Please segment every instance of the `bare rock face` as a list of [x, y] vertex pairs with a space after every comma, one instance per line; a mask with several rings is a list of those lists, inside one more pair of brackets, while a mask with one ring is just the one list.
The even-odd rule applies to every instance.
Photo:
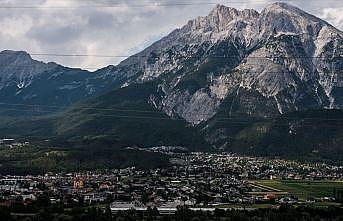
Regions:
[[20, 89], [26, 87], [30, 84], [34, 77], [45, 71], [49, 70], [55, 66], [54, 64], [45, 64], [42, 62], [35, 61], [31, 59], [30, 55], [25, 52], [21, 52], [11, 51], [7, 50], [7, 51], [0, 52], [0, 77], [1, 75], [0, 84], [0, 90], [12, 84], [13, 84]]
[[[85, 73], [76, 79], [66, 77], [65, 70], [61, 72], [52, 71], [61, 66], [33, 61], [25, 52], [13, 57], [9, 52], [0, 55], [0, 98], [8, 82], [16, 82], [16, 87], [23, 88], [20, 93], [31, 90], [25, 97], [41, 96], [32, 87], [37, 80], [44, 78], [48, 84], [57, 75], [61, 83], [55, 86], [59, 89], [53, 96], [62, 96], [57, 92], [66, 91], [75, 91], [69, 103], [80, 100], [86, 96], [93, 96], [109, 89], [122, 88], [135, 83], [143, 83], [149, 81], [158, 81], [159, 85], [151, 95], [148, 102], [171, 117], [181, 118], [193, 125], [204, 123], [223, 110], [227, 115], [240, 114], [252, 116], [265, 116], [276, 115], [298, 110], [333, 108], [343, 109], [343, 33], [326, 22], [295, 7], [284, 3], [275, 3], [268, 6], [260, 12], [251, 9], [239, 10], [218, 4], [208, 15], [191, 20], [183, 27], [174, 31], [141, 52], [125, 60], [116, 66], [110, 66], [99, 70], [94, 73]], [[1, 64], [6, 67], [1, 69]]]
[[[275, 3], [268, 6], [260, 12], [251, 9], [241, 10], [218, 5], [212, 10], [208, 16], [196, 18], [138, 54], [124, 61], [112, 72], [114, 76], [120, 76], [125, 81], [123, 87], [135, 82], [143, 82], [157, 79], [161, 81], [160, 86], [152, 96], [156, 107], [173, 117], [180, 117], [194, 125], [204, 122], [213, 117], [221, 109], [228, 109], [230, 114], [239, 113], [264, 116], [279, 114], [300, 110], [330, 108], [343, 108], [342, 68], [343, 64], [343, 33], [326, 22], [295, 7], [284, 3]], [[227, 105], [230, 98], [231, 105]]]

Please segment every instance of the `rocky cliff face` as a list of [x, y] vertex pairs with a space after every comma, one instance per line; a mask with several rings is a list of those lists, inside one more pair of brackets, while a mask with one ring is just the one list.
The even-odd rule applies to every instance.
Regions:
[[0, 85], [0, 90], [13, 84], [19, 89], [21, 89], [29, 86], [34, 78], [43, 72], [50, 70], [58, 65], [52, 63], [48, 64], [41, 62], [36, 61], [31, 58], [30, 55], [25, 52], [21, 52], [11, 51], [7, 50], [7, 51], [0, 52], [0, 74], [1, 78]]
[[226, 115], [273, 116], [299, 110], [331, 108], [343, 108], [343, 33], [324, 21], [286, 3], [275, 3], [268, 6], [260, 12], [251, 9], [239, 10], [221, 5], [217, 5], [208, 16], [196, 18], [136, 55], [132, 56], [116, 66], [110, 66], [92, 73], [76, 69], [65, 68], [53, 63], [46, 64], [32, 60], [29, 55], [23, 52], [13, 52], [5, 51], [0, 54], [0, 100], [31, 103], [66, 104], [68, 105], [86, 98], [100, 94], [108, 90], [158, 79], [161, 82], [147, 102], [172, 117], [181, 117], [194, 126], [205, 122], [216, 115], [219, 111], [224, 111]]
[[170, 116], [175, 117], [180, 117], [195, 125], [206, 121], [215, 115], [222, 108], [228, 109], [229, 114], [239, 113], [263, 116], [276, 115], [298, 110], [330, 108], [342, 108], [343, 33], [324, 21], [297, 8], [284, 3], [276, 3], [268, 6], [260, 12], [249, 9], [242, 11], [220, 5], [216, 6], [207, 17], [200, 17], [189, 22], [183, 27], [175, 31], [138, 54], [124, 61], [109, 72], [123, 80], [123, 87], [135, 82], [139, 83], [159, 78], [163, 81], [151, 97], [150, 102]]
[[[8, 69], [0, 69], [1, 76], [0, 101], [15, 101], [19, 103], [70, 104], [92, 96], [96, 97], [76, 105], [61, 114], [0, 127], [0, 133], [16, 136], [50, 136], [73, 141], [87, 137], [104, 137], [114, 142], [116, 147], [166, 145], [188, 146], [195, 150], [209, 147], [247, 153], [286, 155], [290, 151], [297, 156], [300, 150], [312, 155], [313, 151], [341, 158], [342, 154], [342, 127], [339, 123], [343, 116], [341, 110], [322, 110], [326, 109], [343, 109], [343, 33], [327, 23], [292, 6], [282, 3], [276, 3], [268, 6], [259, 13], [253, 10], [239, 10], [219, 5], [214, 8], [208, 16], [196, 18], [141, 52], [125, 60], [116, 66], [109, 66], [92, 73], [76, 69], [70, 69], [54, 64], [46, 64], [34, 61], [25, 53], [15, 56], [0, 56], [0, 63]], [[112, 91], [101, 96], [95, 96], [108, 90]], [[18, 68], [27, 64], [28, 68]]]

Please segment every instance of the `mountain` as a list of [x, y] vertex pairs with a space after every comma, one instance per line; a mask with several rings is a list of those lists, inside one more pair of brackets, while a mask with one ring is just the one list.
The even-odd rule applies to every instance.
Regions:
[[63, 109], [77, 102], [112, 89], [115, 85], [111, 79], [105, 77], [103, 72], [97, 72], [93, 73], [85, 70], [64, 67], [55, 63], [46, 63], [34, 60], [31, 57], [28, 53], [21, 51], [13, 51], [8, 50], [0, 52], [0, 110], [3, 115], [25, 116], [34, 114], [42, 115]]
[[[184, 145], [192, 149], [207, 148], [223, 149], [253, 153], [284, 154], [295, 154], [300, 145], [304, 152], [312, 156], [314, 152], [322, 153], [329, 149], [330, 154], [324, 154], [343, 158], [342, 126], [336, 122], [342, 121], [343, 95], [343, 33], [328, 23], [293, 6], [283, 3], [270, 4], [260, 12], [251, 9], [239, 10], [218, 4], [207, 16], [194, 19], [181, 28], [174, 31], [141, 52], [125, 60], [118, 65], [106, 67], [93, 73], [96, 77], [86, 81], [94, 82], [94, 88], [110, 81], [105, 88], [113, 88], [111, 92], [82, 102], [52, 117], [37, 118], [33, 121], [7, 124], [0, 132], [4, 134], [32, 136], [42, 135], [66, 140], [85, 139], [105, 137], [113, 142], [115, 147], [123, 147], [133, 145], [146, 146], [157, 145]], [[320, 134], [321, 127], [330, 128], [331, 133], [325, 137]], [[317, 135], [317, 139], [310, 139], [313, 133]], [[295, 138], [298, 142], [286, 142]]]
[[156, 89], [160, 95], [151, 97], [151, 101], [156, 107], [172, 117], [178, 116], [190, 123], [196, 125], [206, 121], [216, 115], [226, 100], [235, 97], [229, 109], [231, 114], [243, 112], [248, 115], [276, 115], [294, 111], [311, 109], [336, 108], [343, 108], [342, 86], [343, 48], [343, 33], [324, 21], [306, 13], [297, 8], [284, 3], [275, 3], [268, 6], [260, 13], [250, 9], [241, 11], [220, 5], [216, 6], [208, 16], [189, 21], [187, 25], [175, 31], [138, 54], [124, 61], [120, 65], [108, 71], [127, 80], [121, 86], [163, 78], [163, 82]]
[[[141, 52], [125, 60], [116, 66], [109, 66], [92, 73], [78, 69], [69, 69], [53, 63], [46, 64], [32, 60], [27, 53], [6, 51], [0, 53], [0, 71], [1, 75], [0, 94], [1, 101], [14, 101], [18, 103], [69, 105], [88, 97], [98, 95], [103, 92], [136, 83], [142, 83], [160, 78], [164, 78], [157, 90], [161, 90], [162, 96], [151, 96], [158, 108], [170, 116], [178, 116], [195, 125], [208, 120], [216, 114], [225, 100], [233, 96], [239, 101], [239, 106], [231, 106], [232, 112], [242, 112], [249, 114], [272, 115], [307, 109], [343, 108], [342, 79], [342, 32], [322, 20], [286, 3], [275, 3], [268, 6], [260, 12], [251, 9], [239, 10], [221, 5], [217, 5], [208, 16], [198, 18], [190, 21], [183, 27], [174, 31]], [[259, 110], [260, 106], [256, 103], [250, 106], [249, 102], [261, 102], [267, 110]]]

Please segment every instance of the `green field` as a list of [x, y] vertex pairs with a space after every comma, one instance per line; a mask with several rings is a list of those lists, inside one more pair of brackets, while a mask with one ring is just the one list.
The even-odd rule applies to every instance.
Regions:
[[305, 199], [308, 197], [333, 197], [333, 192], [335, 188], [343, 189], [343, 181], [305, 181], [285, 180], [260, 180], [258, 181], [254, 181], [255, 184], [279, 190], [281, 192], [287, 192], [292, 195], [298, 196], [301, 199]]

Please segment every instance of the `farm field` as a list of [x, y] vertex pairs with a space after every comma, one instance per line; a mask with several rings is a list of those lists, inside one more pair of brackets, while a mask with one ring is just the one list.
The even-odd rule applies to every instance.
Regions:
[[289, 180], [259, 180], [252, 182], [253, 184], [260, 187], [265, 190], [284, 192], [288, 192], [288, 194], [295, 195], [301, 199], [305, 199], [309, 197], [333, 197], [335, 188], [339, 189], [343, 189], [343, 181], [321, 181]]

